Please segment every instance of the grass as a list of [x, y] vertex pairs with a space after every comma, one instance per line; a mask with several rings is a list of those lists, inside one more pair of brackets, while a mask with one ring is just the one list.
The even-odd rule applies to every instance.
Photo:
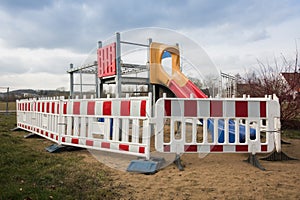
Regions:
[[[16, 110], [16, 102], [8, 102], [8, 109], [11, 110]], [[0, 100], [0, 110], [6, 110], [6, 102], [1, 102]]]
[[29, 139], [24, 139], [25, 132], [11, 132], [10, 129], [14, 128], [15, 120], [15, 115], [0, 115], [0, 138], [1, 142], [0, 149], [0, 199], [90, 199], [120, 199], [119, 189], [111, 186], [111, 179], [108, 171], [103, 169], [103, 164], [96, 162], [88, 162], [84, 160], [85, 156], [83, 156], [84, 150], [80, 152], [76, 151], [70, 152], [64, 152], [56, 154], [50, 154], [43, 149], [52, 143], [44, 139], [35, 138]]
[[282, 137], [284, 137], [294, 139], [300, 139], [300, 130], [285, 129], [287, 130], [283, 130], [282, 133]]

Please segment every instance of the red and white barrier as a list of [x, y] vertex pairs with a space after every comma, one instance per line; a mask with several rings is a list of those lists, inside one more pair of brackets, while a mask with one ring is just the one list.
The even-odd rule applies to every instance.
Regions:
[[[17, 123], [18, 127], [41, 136], [59, 144], [139, 156], [150, 160], [150, 125], [153, 124], [155, 128], [155, 147], [157, 151], [168, 153], [253, 153], [251, 154], [271, 152], [275, 147], [280, 152], [280, 135], [279, 130], [280, 106], [276, 97], [256, 98], [210, 99], [200, 99], [160, 98], [155, 105], [155, 117], [151, 117], [151, 94], [147, 97], [102, 99], [76, 99], [66, 100], [61, 98], [35, 99], [17, 101]], [[260, 134], [265, 134], [265, 139], [263, 140]]]
[[58, 99], [25, 100], [17, 101], [17, 126], [23, 129], [39, 135], [62, 145], [68, 145], [86, 148], [127, 154], [150, 158], [150, 134], [149, 119], [151, 112], [151, 96], [146, 97], [119, 99], [74, 99], [70, 100]]
[[[280, 127], [279, 121], [280, 117], [280, 107], [277, 99], [267, 98], [244, 98], [222, 99], [185, 99], [163, 98], [158, 100], [155, 107], [156, 116], [152, 121], [155, 126], [155, 144], [156, 150], [160, 152], [183, 153], [191, 153], [195, 152], [202, 153], [208, 153], [212, 152], [221, 153], [225, 152], [232, 153], [250, 153], [254, 154], [260, 152], [269, 152], [273, 150], [275, 143], [277, 151], [280, 151], [280, 135], [279, 131]], [[261, 141], [261, 132], [266, 131], [266, 137], [265, 141]], [[260, 124], [265, 119], [266, 125], [262, 131]], [[170, 132], [164, 130], [170, 126]], [[221, 134], [223, 138], [220, 142], [219, 138]], [[244, 138], [241, 142], [241, 133]]]
[[58, 126], [60, 116], [59, 113], [59, 106], [60, 100], [54, 98], [50, 99], [44, 99], [37, 101], [36, 99], [26, 100], [17, 101], [17, 125], [18, 127], [37, 134], [55, 142], [59, 141], [59, 131], [62, 127]]

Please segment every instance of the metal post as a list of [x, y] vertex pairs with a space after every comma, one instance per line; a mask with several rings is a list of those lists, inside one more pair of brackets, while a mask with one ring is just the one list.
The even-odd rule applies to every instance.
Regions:
[[8, 110], [9, 96], [9, 87], [7, 87], [7, 95], [6, 108], [6, 114], [8, 114]]
[[152, 38], [149, 38], [148, 41], [148, 45], [149, 45], [147, 54], [147, 58], [148, 72], [148, 92], [152, 92], [153, 94], [153, 88], [151, 87], [150, 76], [150, 46], [152, 42]]
[[218, 91], [219, 95], [218, 93], [220, 99], [222, 96], [222, 73], [220, 70], [220, 77], [219, 82], [219, 86], [218, 90], [220, 91]]
[[116, 72], [117, 72], [116, 75], [115, 79], [116, 85], [116, 98], [122, 97], [121, 96], [121, 81], [122, 83], [121, 76], [121, 53], [120, 38], [120, 34], [118, 31], [116, 34], [116, 69], [117, 67]]
[[[74, 77], [73, 72], [70, 72], [70, 98], [72, 99], [74, 95]], [[70, 67], [70, 69], [73, 69], [73, 65], [71, 62]]]
[[96, 98], [98, 98], [100, 97], [99, 88], [99, 82], [98, 73], [97, 66], [96, 66], [95, 81], [95, 90], [96, 96], [95, 94]]
[[[98, 70], [98, 66], [96, 66], [96, 78], [95, 76], [96, 82], [96, 98], [100, 98], [103, 91], [103, 85], [100, 78], [99, 77]], [[98, 49], [101, 48], [102, 48], [102, 41], [98, 41]], [[98, 64], [99, 66], [99, 63]]]
[[215, 90], [214, 92], [215, 88], [214, 86], [215, 86], [214, 82], [213, 81], [212, 86], [212, 98], [215, 98]]
[[234, 83], [233, 88], [233, 94], [236, 98], [237, 94], [237, 83], [236, 78], [234, 78], [234, 82], [233, 85]]
[[[98, 86], [97, 91], [98, 95], [95, 96], [99, 98], [103, 97], [101, 95], [103, 92], [103, 83], [101, 79], [101, 77], [100, 79], [98, 72], [99, 74], [99, 69], [97, 66], [97, 82], [98, 80], [97, 85]], [[98, 49], [102, 48], [102, 41], [98, 41]], [[98, 65], [99, 67], [99, 62]]]
[[83, 91], [82, 78], [82, 70], [80, 70], [80, 98], [83, 98]]

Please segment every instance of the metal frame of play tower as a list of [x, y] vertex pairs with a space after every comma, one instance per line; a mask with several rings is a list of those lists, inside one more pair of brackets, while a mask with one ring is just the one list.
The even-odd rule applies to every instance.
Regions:
[[[70, 75], [70, 98], [74, 98], [75, 95], [74, 90], [74, 86], [80, 86], [80, 98], [83, 98], [83, 86], [93, 86], [95, 89], [95, 97], [100, 98], [107, 97], [104, 93], [104, 84], [115, 84], [115, 98], [124, 97], [127, 92], [122, 90], [122, 85], [144, 85], [148, 87], [145, 93], [152, 92], [153, 102], [158, 98], [160, 88], [154, 84], [151, 84], [150, 79], [150, 46], [152, 42], [152, 38], [149, 38], [147, 44], [144, 44], [127, 41], [122, 41], [120, 33], [118, 31], [115, 35], [115, 41], [111, 44], [103, 46], [102, 41], [98, 41], [97, 55], [97, 59], [94, 63], [74, 68], [72, 63], [68, 71]], [[147, 60], [145, 65], [124, 63], [122, 60], [121, 45], [132, 45], [147, 48]], [[229, 97], [236, 96], [236, 81], [234, 76], [220, 72], [218, 91], [218, 97]], [[90, 84], [83, 83], [83, 74], [87, 74], [94, 75], [96, 83]], [[79, 83], [75, 83], [74, 77], [75, 73], [80, 75]], [[137, 74], [142, 73], [147, 72], [147, 77], [138, 77]], [[115, 59], [115, 63], [109, 63], [114, 65], [111, 69], [107, 63], [111, 61]], [[101, 59], [99, 61], [99, 54], [103, 54]], [[141, 93], [141, 91], [134, 91], [133, 93]], [[136, 74], [135, 78], [132, 74]], [[214, 96], [214, 91], [212, 95]]]
[[[121, 36], [118, 31], [115, 36], [115, 74], [102, 76], [99, 73], [99, 65], [100, 65], [98, 60], [91, 64], [86, 65], [74, 68], [72, 63], [68, 71], [70, 75], [70, 98], [74, 98], [74, 86], [79, 85], [80, 87], [80, 97], [84, 96], [83, 95], [83, 86], [87, 85], [95, 87], [95, 94], [97, 98], [104, 97], [104, 84], [115, 84], [116, 88], [115, 93], [117, 98], [121, 96], [127, 92], [122, 91], [122, 85], [147, 85], [148, 91], [145, 92], [150, 92], [153, 90], [150, 83], [149, 62], [149, 56], [150, 46], [152, 39], [148, 39], [148, 44], [134, 43], [135, 42], [123, 41], [121, 40]], [[148, 48], [147, 64], [143, 65], [123, 63], [121, 57], [121, 45], [133, 45]], [[95, 84], [84, 84], [82, 81], [82, 74], [95, 74]], [[135, 77], [131, 76], [129, 77], [126, 75], [134, 74], [138, 74], [144, 72], [148, 72], [146, 77]], [[80, 75], [80, 79], [79, 83], [75, 83], [74, 77], [75, 73]], [[98, 41], [98, 52], [102, 47], [102, 41]]]

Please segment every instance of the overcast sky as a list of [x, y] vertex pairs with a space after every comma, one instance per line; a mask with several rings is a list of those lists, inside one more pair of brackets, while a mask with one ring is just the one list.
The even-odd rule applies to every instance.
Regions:
[[127, 0], [121, 1], [111, 0], [107, 1], [73, 0], [0, 0], [0, 87], [8, 86], [14, 89], [26, 88], [43, 89], [55, 89], [61, 87], [69, 88], [69, 80], [66, 71], [71, 63], [78, 67], [96, 46], [98, 40], [103, 40], [111, 36], [116, 32], [145, 27], [158, 27], [170, 29], [180, 32], [195, 41], [204, 49], [218, 69], [228, 73], [242, 73], [255, 67], [258, 59], [264, 62], [271, 62], [276, 57], [280, 58], [281, 54], [292, 59], [295, 53], [297, 41], [300, 46], [300, 0], [200, 0], [180, 1], [173, 0], [165, 1]]

